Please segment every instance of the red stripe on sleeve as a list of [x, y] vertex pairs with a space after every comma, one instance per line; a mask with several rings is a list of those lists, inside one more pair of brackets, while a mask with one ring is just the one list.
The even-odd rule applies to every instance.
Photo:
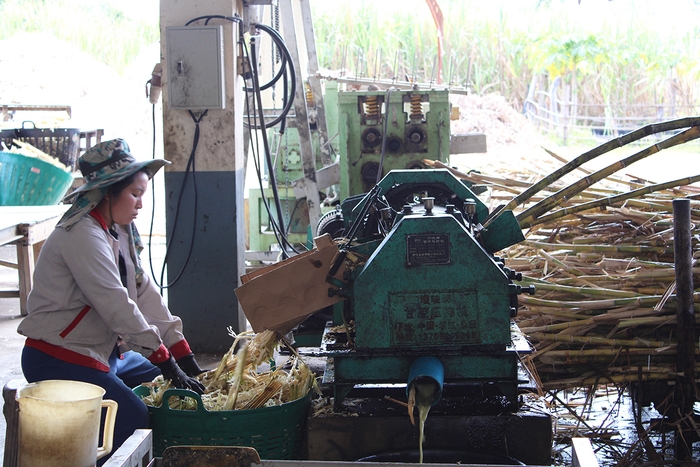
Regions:
[[87, 313], [91, 308], [89, 305], [86, 305], [79, 313], [69, 325], [59, 334], [61, 338], [65, 338], [79, 323], [83, 319]]

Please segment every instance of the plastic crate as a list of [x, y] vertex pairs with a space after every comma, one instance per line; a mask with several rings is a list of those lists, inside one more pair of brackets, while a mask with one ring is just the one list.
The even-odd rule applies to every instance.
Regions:
[[[249, 410], [221, 411], [209, 411], [204, 408], [200, 395], [192, 391], [181, 389], [167, 389], [163, 396], [163, 403], [161, 407], [148, 406], [153, 434], [153, 451], [155, 457], [160, 457], [165, 449], [170, 446], [186, 445], [207, 446], [245, 446], [255, 448], [262, 459], [299, 459], [302, 453], [302, 447], [310, 403], [311, 392], [302, 398], [281, 405]], [[181, 410], [171, 409], [166, 402], [172, 397], [188, 397], [194, 399], [197, 404], [197, 410]], [[138, 386], [133, 391], [141, 397], [147, 396], [150, 390], [143, 386]]]
[[72, 170], [74, 171], [80, 148], [80, 129], [46, 129], [36, 128], [33, 122], [23, 122], [22, 128], [0, 130], [0, 137], [5, 143], [8, 148], [14, 139], [27, 143], [55, 158]]
[[55, 205], [59, 203], [71, 185], [73, 180], [72, 174], [40, 159], [14, 153], [0, 152], [0, 206], [18, 206]]

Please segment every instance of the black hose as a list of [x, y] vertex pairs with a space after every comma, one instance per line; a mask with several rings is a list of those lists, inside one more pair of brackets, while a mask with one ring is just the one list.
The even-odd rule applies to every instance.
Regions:
[[200, 20], [205, 19], [205, 25], [208, 24], [211, 19], [224, 19], [233, 22], [242, 23], [242, 19], [238, 16], [210, 15], [206, 15], [198, 17], [189, 20], [184, 26], [188, 26], [193, 23]]
[[[287, 66], [280, 67], [280, 70], [289, 70], [290, 80], [289, 92], [284, 95], [285, 101], [280, 115], [268, 123], [264, 123], [264, 120], [261, 121], [265, 128], [269, 128], [274, 126], [284, 120], [294, 104], [294, 97], [296, 89], [296, 72], [290, 51], [277, 31], [263, 24], [256, 24], [255, 27], [268, 33], [273, 41], [282, 52], [283, 60]], [[256, 68], [254, 64], [255, 54], [248, 57], [252, 67]], [[261, 129], [261, 126], [254, 126], [253, 129]], [[252, 92], [253, 90], [246, 87], [246, 91]], [[260, 86], [260, 90], [264, 89]]]
[[[195, 163], [200, 131], [199, 124], [209, 110], [206, 110], [197, 117], [190, 109], [188, 111], [195, 124], [195, 132], [193, 138], [193, 145], [182, 182], [176, 205], [172, 229], [172, 236], [167, 244], [161, 272], [160, 283], [156, 282], [160, 289], [171, 287], [180, 279], [189, 262], [193, 250], [196, 233], [198, 192], [196, 180], [196, 167]], [[190, 172], [192, 176], [193, 190], [193, 218], [190, 242], [185, 260], [178, 273], [174, 274], [175, 278], [167, 284], [164, 284], [165, 271], [169, 260], [171, 246], [173, 245], [173, 238], [176, 232], [183, 196], [187, 180]]]
[[[261, 131], [266, 162], [268, 167], [269, 181], [270, 188], [272, 189], [275, 206], [277, 213], [279, 231], [283, 234], [286, 232], [284, 225], [284, 221], [281, 204], [277, 187], [276, 175], [272, 161], [266, 131]], [[256, 61], [252, 60], [252, 78], [260, 121], [264, 123], [264, 114], [261, 94], [258, 84], [258, 75]], [[251, 38], [251, 54], [255, 58], [256, 46], [254, 38]], [[285, 259], [289, 257], [286, 248], [283, 244], [282, 255]]]

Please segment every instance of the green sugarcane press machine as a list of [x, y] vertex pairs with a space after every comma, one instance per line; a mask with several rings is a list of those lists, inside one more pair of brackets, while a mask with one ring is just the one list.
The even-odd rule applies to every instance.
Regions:
[[[330, 270], [328, 292], [346, 298], [334, 306], [334, 320], [328, 322], [322, 338], [321, 354], [327, 357], [322, 386], [332, 389], [334, 413], [309, 418], [308, 443], [309, 459], [344, 460], [395, 450], [387, 455], [412, 455], [419, 443], [417, 430], [409, 424], [405, 409], [390, 402], [411, 401], [412, 388], [432, 388], [428, 393], [432, 407], [425, 425], [425, 448], [439, 451], [459, 449], [506, 454], [532, 464], [548, 464], [551, 449], [551, 419], [544, 408], [523, 403], [519, 390], [530, 382], [518, 359], [531, 349], [511, 319], [516, 314], [518, 293], [534, 293], [534, 289], [515, 284], [522, 276], [507, 268], [494, 253], [523, 240], [523, 234], [511, 212], [504, 212], [483, 229], [482, 223], [490, 213], [472, 189], [446, 169], [392, 170], [369, 193], [347, 198], [336, 212], [323, 217], [318, 234], [328, 233], [340, 240], [340, 252]], [[346, 268], [341, 280], [330, 278], [341, 261]]]
[[[329, 272], [328, 293], [345, 298], [330, 309], [323, 310], [301, 324], [322, 332], [319, 354], [327, 358], [322, 385], [332, 393], [335, 413], [308, 418], [308, 458], [312, 460], [355, 460], [369, 453], [417, 447], [416, 430], [408, 423], [405, 408], [386, 412], [385, 396], [406, 401], [411, 387], [427, 380], [435, 384], [432, 415], [426, 426], [426, 448], [456, 447], [516, 453], [529, 463], [547, 463], [551, 450], [551, 420], [545, 412], [523, 410], [518, 388], [528, 379], [518, 360], [531, 349], [511, 319], [516, 314], [518, 293], [535, 293], [533, 288], [516, 285], [522, 277], [508, 269], [496, 253], [525, 239], [511, 211], [500, 213], [485, 229], [482, 225], [489, 215], [488, 207], [478, 198], [479, 188], [459, 179], [446, 169], [431, 169], [425, 160], [449, 161], [451, 111], [447, 91], [425, 90], [369, 89], [365, 91], [342, 91], [337, 94], [340, 181], [336, 191], [342, 202], [321, 217], [315, 235], [329, 234], [341, 242], [340, 253]], [[342, 279], [332, 279], [341, 263], [346, 267]], [[355, 416], [346, 416], [350, 405], [362, 410], [349, 409]]]
[[334, 280], [328, 292], [347, 298], [337, 305], [339, 318], [327, 326], [322, 339], [322, 351], [330, 359], [323, 378], [334, 385], [336, 407], [356, 384], [406, 383], [412, 363], [421, 356], [435, 357], [444, 368], [444, 381], [450, 383], [477, 383], [515, 403], [518, 384], [518, 356], [529, 352], [529, 346], [511, 321], [517, 311], [517, 295], [524, 292], [535, 293], [532, 287], [524, 288], [513, 283], [522, 277], [508, 268], [493, 253], [523, 240], [523, 235], [512, 213], [501, 214], [486, 230], [480, 224], [490, 213], [469, 187], [446, 169], [393, 170], [366, 195], [348, 198], [334, 216], [326, 216], [318, 232], [349, 239], [337, 261], [356, 260], [357, 266], [348, 268], [343, 281]]

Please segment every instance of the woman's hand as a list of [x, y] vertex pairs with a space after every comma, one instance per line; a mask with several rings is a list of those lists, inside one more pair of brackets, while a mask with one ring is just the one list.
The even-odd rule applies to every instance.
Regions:
[[192, 377], [197, 376], [205, 372], [198, 364], [193, 353], [188, 355], [177, 360], [177, 363], [182, 370], [189, 376]]
[[189, 389], [194, 391], [201, 395], [204, 393], [205, 389], [201, 382], [194, 378], [187, 375], [176, 363], [173, 357], [172, 356], [167, 360], [157, 365], [161, 370], [164, 379], [169, 380], [176, 388]]

